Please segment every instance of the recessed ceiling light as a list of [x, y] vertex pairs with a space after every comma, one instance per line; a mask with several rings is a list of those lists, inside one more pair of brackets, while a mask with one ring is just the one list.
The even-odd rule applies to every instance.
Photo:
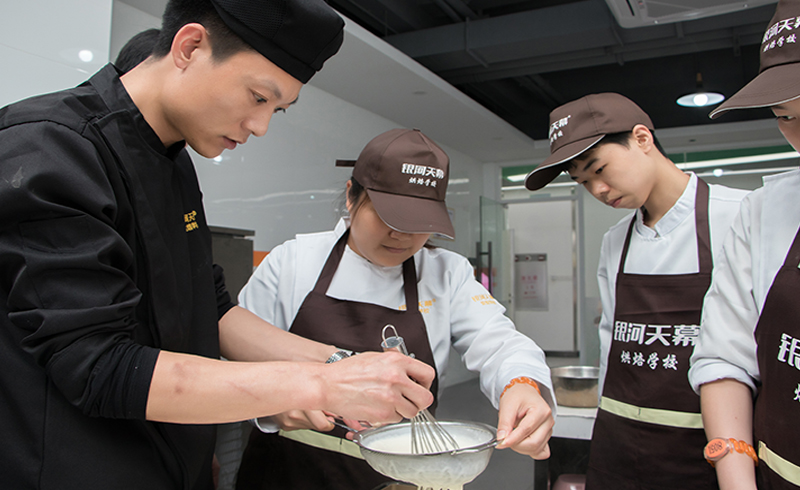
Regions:
[[677, 99], [677, 104], [686, 107], [703, 107], [717, 104], [723, 101], [726, 98], [721, 94], [713, 92], [696, 92], [698, 93], [687, 94]]

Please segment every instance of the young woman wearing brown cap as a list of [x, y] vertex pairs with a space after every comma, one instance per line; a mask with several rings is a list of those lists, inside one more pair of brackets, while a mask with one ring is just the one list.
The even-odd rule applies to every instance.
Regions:
[[[709, 442], [704, 456], [715, 466], [721, 489], [795, 489], [800, 487], [800, 446], [797, 442], [797, 428], [800, 420], [800, 284], [800, 172], [795, 171], [764, 177], [764, 185], [745, 198], [718, 260], [713, 281], [704, 304], [701, 336], [693, 354], [689, 380], [701, 397], [703, 418]], [[711, 118], [731, 109], [770, 107], [776, 116], [779, 129], [796, 150], [800, 148], [800, 46], [797, 41], [800, 1], [781, 0], [763, 38], [760, 75], [711, 113]]]
[[[553, 400], [548, 368], [542, 351], [528, 338], [516, 331], [501, 305], [475, 280], [472, 266], [464, 257], [440, 248], [424, 247], [432, 233], [455, 236], [444, 202], [448, 179], [449, 158], [437, 145], [418, 130], [395, 129], [379, 135], [367, 145], [355, 163], [352, 179], [346, 184], [346, 204], [350, 218], [341, 220], [333, 231], [300, 235], [272, 250], [239, 295], [241, 305], [279, 327], [347, 351], [362, 352], [380, 350], [383, 327], [392, 323], [410, 351], [438, 371], [431, 389], [435, 397], [446, 373], [451, 344], [460, 354], [469, 369], [480, 373], [482, 390], [499, 411], [498, 434], [501, 445], [542, 460], [550, 455], [547, 444], [553, 423]], [[357, 446], [343, 439], [344, 431], [325, 433], [334, 427], [323, 412], [293, 412], [259, 422], [261, 430], [308, 429], [269, 434], [255, 431], [245, 454], [237, 483], [239, 489], [296, 488], [371, 490], [387, 480], [361, 460]], [[347, 454], [320, 449], [333, 438], [334, 446]]]

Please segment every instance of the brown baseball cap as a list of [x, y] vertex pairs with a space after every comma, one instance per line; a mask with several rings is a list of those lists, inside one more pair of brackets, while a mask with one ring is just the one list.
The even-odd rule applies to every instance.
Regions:
[[[417, 129], [393, 129], [377, 136], [368, 143], [354, 163], [353, 178], [365, 188], [380, 218], [391, 228], [406, 233], [436, 233], [454, 239], [455, 232], [446, 207], [445, 198], [449, 175], [449, 157], [436, 143]], [[347, 161], [340, 161], [336, 164], [347, 164]]]
[[769, 107], [793, 100], [800, 97], [800, 0], [781, 0], [778, 4], [774, 15], [768, 26], [762, 39], [760, 58], [760, 74], [730, 98], [711, 112], [708, 117], [715, 118], [728, 110], [739, 109]]
[[642, 124], [652, 131], [654, 127], [650, 117], [637, 105], [625, 96], [615, 93], [600, 93], [588, 95], [565, 104], [553, 110], [550, 114], [549, 138], [551, 155], [541, 164], [525, 177], [525, 187], [532, 191], [540, 189], [556, 178], [561, 171], [560, 165], [576, 157], [589, 149], [608, 134], [630, 131], [638, 124]]

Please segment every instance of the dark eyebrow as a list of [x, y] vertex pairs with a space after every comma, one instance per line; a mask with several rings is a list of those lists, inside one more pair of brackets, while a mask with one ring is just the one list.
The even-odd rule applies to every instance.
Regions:
[[[597, 160], [597, 158], [590, 158], [586, 160], [586, 165], [583, 166], [583, 170], [580, 171], [582, 172], [586, 172]], [[580, 163], [576, 160], [573, 160], [574, 163], [571, 165], [575, 168], [579, 167]], [[571, 179], [577, 181], [579, 177], [570, 175]]]
[[[589, 158], [581, 171], [581, 172], [585, 172], [599, 159], [595, 158]], [[571, 176], [572, 180], [578, 181], [578, 177], [576, 176]], [[580, 165], [578, 163], [576, 160], [575, 165], [576, 167]]]
[[[271, 89], [276, 98], [280, 100], [282, 98], [282, 94], [280, 90], [276, 87], [278, 86], [271, 85]], [[293, 105], [297, 103], [299, 99], [299, 94], [298, 97], [294, 99], [294, 100], [287, 104], [289, 106]]]
[[282, 93], [278, 86], [271, 80], [266, 80], [262, 82], [270, 91], [271, 91], [273, 96], [277, 99], [282, 99]]
[[582, 171], [584, 172], [588, 170], [598, 159], [596, 158], [590, 158], [587, 162]]
[[[283, 98], [282, 93], [278, 86], [271, 80], [266, 80], [262, 83], [268, 87], [274, 97], [279, 100]], [[292, 105], [296, 104], [299, 99], [299, 94], [296, 99], [289, 103], [288, 105]]]

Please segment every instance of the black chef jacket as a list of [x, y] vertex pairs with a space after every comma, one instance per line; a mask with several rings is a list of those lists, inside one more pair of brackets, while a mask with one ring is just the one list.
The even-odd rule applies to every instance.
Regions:
[[212, 265], [211, 244], [195, 170], [182, 143], [166, 149], [127, 94], [114, 67], [109, 64], [89, 80], [74, 89], [32, 98], [0, 109], [0, 351], [0, 487], [44, 490], [211, 489], [210, 463], [214, 444], [214, 426], [164, 424], [145, 421], [145, 410], [150, 382], [159, 349], [219, 358], [218, 319], [233, 306], [220, 269]]

